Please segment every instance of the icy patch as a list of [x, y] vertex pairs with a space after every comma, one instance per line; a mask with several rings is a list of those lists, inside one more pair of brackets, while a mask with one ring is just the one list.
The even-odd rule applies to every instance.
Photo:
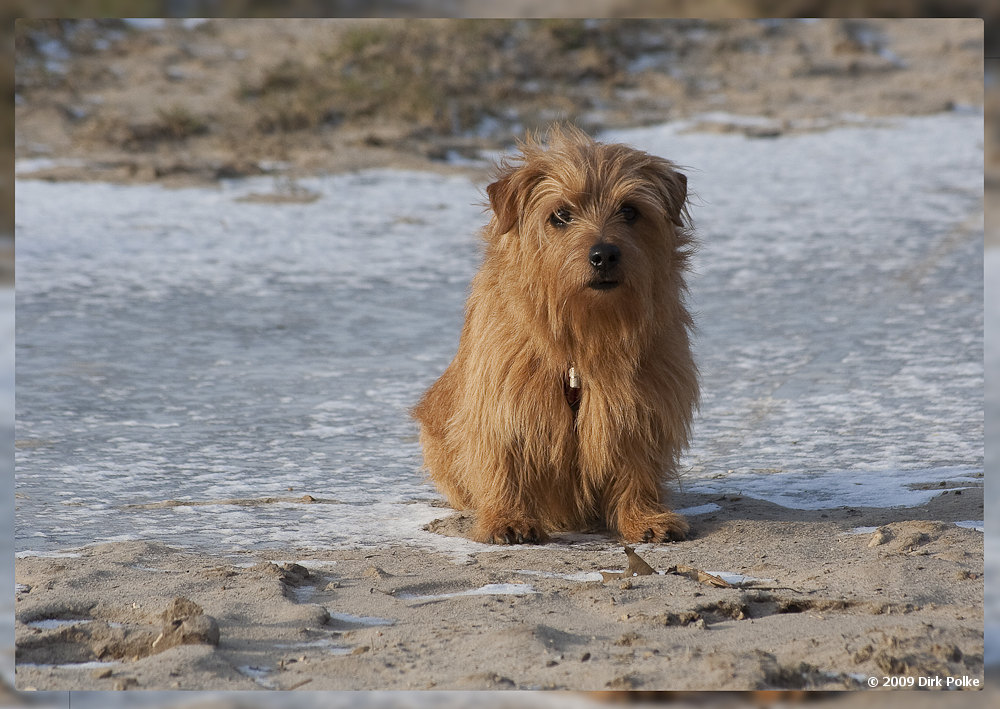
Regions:
[[538, 593], [528, 584], [488, 584], [479, 588], [458, 592], [431, 595], [399, 594], [395, 597], [405, 600], [413, 600], [423, 602], [440, 600], [465, 596], [486, 595], [511, 595], [520, 596]]
[[331, 655], [339, 656], [351, 654], [353, 649], [349, 647], [345, 647], [336, 643], [331, 637], [317, 640], [290, 644], [278, 644], [274, 646], [279, 649], [301, 650], [306, 649], [320, 649]]
[[26, 558], [30, 557], [45, 558], [77, 558], [83, 555], [77, 552], [37, 550], [23, 550], [15, 554], [15, 558]]
[[273, 672], [272, 668], [248, 665], [237, 667], [237, 671], [245, 676], [254, 680], [259, 685], [268, 689], [275, 689], [275, 684], [269, 678]]
[[708, 503], [702, 505], [689, 507], [681, 509], [674, 510], [676, 513], [687, 516], [694, 516], [711, 513], [722, 509], [721, 506], [715, 503]]
[[[439, 497], [420, 469], [420, 447], [408, 411], [454, 356], [468, 284], [481, 258], [482, 185], [461, 178], [386, 169], [300, 180], [317, 201], [277, 206], [237, 201], [273, 187], [273, 178], [226, 181], [214, 189], [17, 180], [17, 238], [17, 345], [16, 549], [46, 549], [150, 538], [200, 549], [353, 548], [402, 544], [440, 551], [460, 559], [495, 547], [424, 532], [422, 525], [447, 513], [429, 503]], [[665, 125], [603, 134], [686, 165], [700, 247], [693, 260], [689, 302], [697, 317], [696, 358], [703, 375], [702, 404], [683, 463], [685, 490], [744, 494], [796, 508], [920, 505], [939, 492], [910, 486], [940, 475], [961, 485], [982, 483], [983, 439], [982, 114], [950, 113], [757, 141], [737, 134], [681, 133], [682, 125]], [[125, 505], [154, 500], [244, 498], [252, 485], [255, 496], [287, 496], [288, 488], [343, 505], [278, 504], [250, 510], [227, 505], [134, 511]], [[335, 255], [353, 253], [349, 269]]]
[[45, 664], [25, 663], [17, 663], [17, 669], [41, 669], [45, 670], [60, 669], [92, 670], [118, 666], [124, 664], [119, 661], [89, 661], [78, 663]]
[[874, 532], [879, 528], [874, 526], [863, 526], [859, 527], [856, 527], [846, 532], [842, 532], [840, 536], [862, 535], [875, 533]]
[[32, 621], [25, 624], [30, 627], [45, 630], [51, 630], [74, 625], [92, 623], [93, 619], [43, 619], [45, 620]]
[[600, 572], [578, 572], [567, 574], [563, 574], [534, 570], [518, 570], [513, 573], [548, 578], [553, 578], [567, 580], [577, 582], [585, 582], [602, 581], [603, 577]]
[[735, 587], [750, 586], [760, 583], [773, 584], [777, 582], [773, 579], [759, 578], [747, 576], [738, 573], [721, 571], [706, 571], [705, 573], [715, 576]]
[[471, 167], [488, 167], [492, 165], [492, 161], [488, 157], [483, 154], [479, 154], [475, 157], [469, 157], [456, 150], [452, 149], [447, 151], [444, 157], [444, 162], [454, 166]]
[[[959, 483], [982, 484], [984, 471], [970, 468], [940, 468], [923, 470], [888, 470], [817, 472], [733, 473], [718, 478], [704, 478], [685, 481], [685, 490], [698, 493], [717, 494], [738, 494], [770, 502], [787, 508], [809, 510], [831, 509], [842, 507], [916, 507], [924, 504], [945, 491], [973, 487]], [[955, 485], [944, 488], [938, 487], [942, 481]], [[924, 490], [919, 486], [931, 486]]]
[[781, 122], [765, 116], [735, 114], [721, 111], [711, 111], [697, 114], [690, 119], [678, 124], [678, 128], [682, 130], [689, 129], [700, 124], [710, 124], [743, 128], [773, 129], [781, 127]]
[[270, 562], [280, 566], [291, 564], [301, 566], [310, 570], [317, 569], [317, 570], [331, 568], [337, 566], [339, 562], [335, 560], [299, 559], [275, 559]]
[[351, 624], [370, 626], [386, 626], [393, 625], [396, 621], [392, 619], [388, 619], [376, 617], [361, 616], [357, 616], [345, 613], [329, 611], [328, 609], [328, 613], [331, 619]]
[[293, 597], [296, 602], [301, 603], [307, 602], [316, 592], [316, 586], [308, 586], [293, 587], [290, 589]]
[[86, 166], [86, 161], [78, 159], [29, 158], [17, 160], [15, 164], [15, 175], [25, 174], [37, 171], [59, 167], [82, 167]]
[[981, 532], [984, 532], [984, 520], [968, 520], [966, 521], [957, 521], [955, 524], [960, 527], [970, 529]]
[[190, 17], [181, 19], [151, 18], [122, 18], [122, 22], [129, 26], [132, 29], [139, 31], [151, 31], [162, 30], [168, 27], [169, 23], [176, 23], [181, 25], [185, 29], [192, 29], [196, 28], [210, 20], [210, 18], [202, 18]]

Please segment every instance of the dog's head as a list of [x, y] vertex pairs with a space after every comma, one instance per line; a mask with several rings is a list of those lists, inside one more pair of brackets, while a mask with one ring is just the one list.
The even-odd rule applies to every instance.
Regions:
[[664, 285], [679, 284], [690, 241], [687, 209], [687, 179], [671, 162], [624, 145], [597, 143], [576, 128], [553, 128], [545, 144], [533, 137], [522, 143], [519, 157], [500, 163], [496, 180], [486, 188], [493, 216], [485, 233], [488, 244], [488, 258], [501, 259], [506, 267], [519, 271], [509, 275], [518, 281], [530, 281], [533, 288], [544, 288], [558, 302], [584, 301], [588, 307], [619, 306], [625, 296], [635, 300], [654, 300]]

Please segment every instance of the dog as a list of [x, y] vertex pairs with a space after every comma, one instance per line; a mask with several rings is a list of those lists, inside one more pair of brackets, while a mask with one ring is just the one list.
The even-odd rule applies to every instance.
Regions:
[[676, 476], [679, 455], [687, 445], [698, 397], [698, 374], [689, 343], [693, 321], [685, 305], [685, 270], [695, 245], [688, 210], [687, 179], [672, 162], [620, 144], [601, 144], [573, 126], [554, 126], [544, 141], [531, 135], [519, 143], [520, 155], [497, 163], [495, 180], [486, 189], [492, 217], [483, 231], [484, 259], [471, 287], [457, 353], [445, 372], [426, 392], [412, 413], [419, 423], [424, 465], [432, 480], [454, 508], [475, 511], [474, 540], [500, 544], [545, 543], [552, 532], [604, 529], [631, 543], [681, 540], [690, 529], [684, 518], [667, 507], [664, 483]]

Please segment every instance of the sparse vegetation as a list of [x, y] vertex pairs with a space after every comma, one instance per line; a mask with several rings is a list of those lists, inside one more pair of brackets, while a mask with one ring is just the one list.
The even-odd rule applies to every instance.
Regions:
[[[593, 107], [593, 93], [606, 93], [611, 86], [629, 82], [619, 71], [629, 52], [616, 35], [628, 29], [625, 21], [595, 23], [579, 20], [532, 22], [501, 20], [412, 20], [360, 25], [345, 32], [334, 46], [309, 62], [284, 60], [265, 70], [256, 82], [242, 84], [238, 98], [259, 114], [258, 128], [265, 132], [309, 129], [324, 125], [383, 116], [407, 121], [416, 131], [453, 135], [473, 131], [486, 119], [529, 122], [549, 120], [556, 115], [570, 118]], [[541, 115], [543, 105], [550, 115]]]
[[184, 106], [174, 105], [167, 108], [161, 108], [156, 111], [160, 123], [156, 127], [167, 139], [182, 140], [192, 136], [203, 134], [208, 131], [208, 123], [206, 119], [196, 115]]
[[[872, 20], [818, 22], [656, 19], [435, 20], [431, 19], [214, 20], [194, 26], [176, 21], [141, 29], [120, 20], [21, 20], [17, 24], [15, 102], [18, 156], [100, 157], [105, 170], [59, 168], [59, 180], [71, 174], [92, 179], [182, 179], [178, 175], [236, 175], [296, 169], [304, 172], [405, 164], [418, 167], [457, 155], [479, 164], [483, 150], [503, 148], [525, 133], [565, 119], [589, 131], [723, 115], [719, 125], [702, 119], [693, 124], [704, 130], [735, 130], [757, 137], [830, 127], [847, 114], [889, 115], [927, 113], [982, 103], [982, 25], [973, 20], [940, 21], [929, 43], [925, 23]], [[725, 115], [766, 117], [767, 124], [725, 123]]]

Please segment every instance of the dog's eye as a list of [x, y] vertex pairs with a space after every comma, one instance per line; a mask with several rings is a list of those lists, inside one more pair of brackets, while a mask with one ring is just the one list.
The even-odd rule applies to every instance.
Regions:
[[565, 208], [558, 209], [550, 216], [549, 221], [553, 227], [560, 228], [567, 226], [573, 219], [572, 214]]
[[637, 209], [630, 205], [623, 205], [619, 211], [619, 212], [627, 223], [631, 223], [635, 221], [639, 214]]

